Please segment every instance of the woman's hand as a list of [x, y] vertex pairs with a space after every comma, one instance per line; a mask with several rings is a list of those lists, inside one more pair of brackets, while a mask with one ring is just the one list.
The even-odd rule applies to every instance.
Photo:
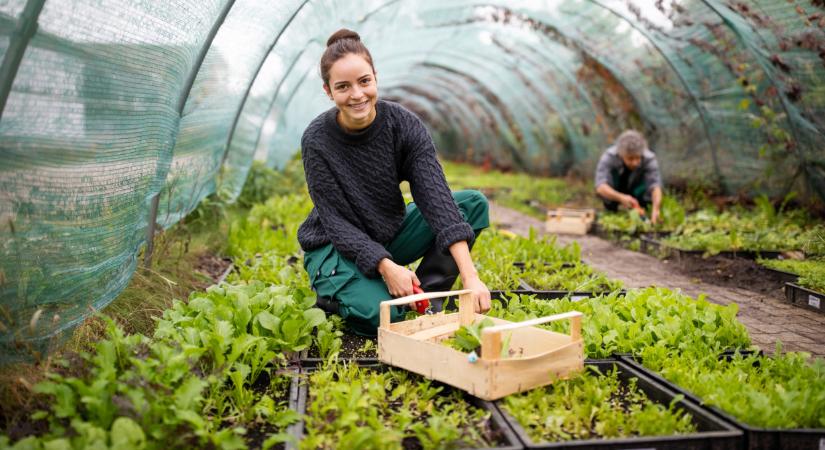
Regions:
[[401, 297], [408, 296], [413, 294], [413, 284], [420, 287], [420, 282], [414, 272], [402, 266], [396, 264], [391, 260], [384, 258], [379, 262], [378, 269], [384, 280], [391, 295], [396, 298]]
[[472, 276], [468, 279], [462, 278], [462, 284], [464, 289], [468, 289], [472, 291], [472, 296], [474, 303], [474, 309], [476, 313], [484, 313], [490, 310], [491, 306], [491, 295], [489, 290], [486, 285], [482, 282], [478, 276]]

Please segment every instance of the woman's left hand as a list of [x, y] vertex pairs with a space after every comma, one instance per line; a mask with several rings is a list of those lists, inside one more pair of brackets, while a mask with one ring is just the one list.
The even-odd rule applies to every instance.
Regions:
[[476, 313], [484, 313], [490, 310], [491, 306], [491, 295], [489, 290], [486, 285], [482, 282], [478, 276], [474, 276], [467, 279], [462, 279], [462, 284], [464, 289], [468, 289], [472, 291], [472, 295], [474, 302], [474, 309]]

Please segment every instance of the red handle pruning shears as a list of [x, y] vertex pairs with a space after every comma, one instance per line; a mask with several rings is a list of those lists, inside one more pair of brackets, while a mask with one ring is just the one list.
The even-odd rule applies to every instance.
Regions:
[[[420, 314], [424, 314], [431, 313], [430, 307], [430, 303], [428, 299], [420, 300], [414, 303], [415, 310]], [[418, 286], [413, 283], [413, 293], [416, 294], [424, 293], [424, 291]]]

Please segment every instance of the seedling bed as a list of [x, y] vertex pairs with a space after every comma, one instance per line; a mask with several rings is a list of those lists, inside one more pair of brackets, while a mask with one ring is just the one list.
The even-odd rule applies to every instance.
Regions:
[[745, 424], [730, 414], [715, 406], [709, 405], [704, 405], [704, 401], [700, 397], [668, 380], [659, 374], [644, 367], [639, 360], [631, 358], [622, 358], [622, 362], [636, 370], [643, 373], [649, 378], [662, 385], [671, 391], [684, 395], [686, 400], [697, 405], [702, 405], [714, 416], [733, 425], [744, 432], [744, 449], [749, 450], [772, 450], [776, 449], [795, 450], [820, 450], [825, 448], [825, 429], [776, 429], [755, 427]]
[[[573, 301], [581, 300], [585, 298], [589, 298], [606, 295], [613, 293], [612, 291], [592, 292], [594, 291], [572, 291], [550, 290], [544, 290], [536, 288], [532, 286], [522, 279], [519, 279], [519, 290], [510, 292], [518, 292], [533, 293], [537, 298], [544, 299], [558, 299], [570, 296]], [[500, 291], [504, 293], [508, 291]], [[621, 292], [625, 292], [623, 289]]]
[[[475, 409], [480, 409], [489, 414], [489, 418], [484, 420], [482, 426], [482, 434], [489, 438], [491, 446], [487, 447], [446, 447], [450, 448], [471, 448], [516, 450], [524, 448], [518, 439], [493, 403], [476, 398], [436, 381], [427, 381], [423, 378], [405, 371], [378, 363], [370, 363], [366, 361], [360, 363], [356, 361], [349, 363], [357, 365], [362, 369], [381, 371], [391, 370], [402, 374], [413, 382], [429, 382], [430, 386], [429, 393], [434, 389], [441, 390], [428, 400], [422, 399], [422, 401], [432, 401], [436, 399], [454, 395], [459, 396], [461, 401], [468, 403]], [[298, 383], [297, 396], [295, 407], [301, 417], [300, 421], [290, 427], [290, 434], [294, 437], [296, 442], [302, 441], [306, 436], [306, 415], [311, 412], [310, 407], [312, 400], [312, 387], [310, 383], [311, 375], [322, 369], [311, 367], [302, 370], [302, 380]], [[423, 449], [422, 443], [416, 438], [408, 436], [401, 441], [400, 449]], [[391, 407], [403, 407], [403, 392], [398, 399], [389, 400], [395, 393], [397, 386], [387, 386], [386, 396]], [[428, 419], [432, 413], [424, 413], [420, 418], [412, 418], [413, 423], [419, 423]], [[400, 409], [391, 413], [408, 415], [414, 412], [407, 410], [403, 412]], [[432, 424], [434, 432], [442, 431], [437, 427], [450, 425], [442, 423], [438, 425]], [[478, 427], [478, 424], [468, 423], [467, 428]], [[286, 449], [299, 448], [292, 444], [287, 444]], [[326, 421], [336, 420], [334, 416]], [[342, 382], [348, 384], [350, 379]], [[342, 445], [346, 443], [335, 443]]]
[[[640, 250], [645, 253], [661, 258], [672, 258], [678, 261], [686, 258], [693, 257], [702, 258], [706, 251], [701, 250], [683, 250], [668, 245], [656, 238], [649, 235], [644, 235], [640, 236], [641, 243]], [[732, 258], [740, 258], [744, 259], [755, 260], [760, 258], [775, 259], [781, 257], [782, 251], [770, 251], [772, 250], [760, 251], [743, 250], [741, 251], [722, 251], [716, 255]]]
[[[497, 406], [505, 418], [527, 449], [578, 449], [583, 448], [616, 449], [681, 449], [733, 450], [741, 448], [743, 441], [743, 433], [731, 424], [715, 416], [695, 402], [684, 399], [675, 402], [675, 409], [687, 413], [698, 430], [694, 433], [662, 436], [651, 436], [624, 438], [601, 438], [553, 442], [534, 442], [523, 426], [509, 414], [501, 401], [497, 401]], [[624, 387], [633, 378], [637, 378], [636, 386], [649, 399], [658, 404], [669, 405], [677, 394], [642, 371], [619, 360], [609, 359], [605, 360], [586, 360], [584, 365], [598, 368], [601, 373], [606, 374], [615, 367], [618, 371], [618, 377]], [[547, 387], [551, 390], [554, 385]], [[622, 403], [623, 408], [628, 405]]]
[[815, 311], [821, 313], [825, 313], [825, 293], [823, 293], [809, 289], [793, 283], [789, 282], [785, 284], [785, 295], [787, 301], [796, 306]]
[[[369, 359], [374, 359], [377, 363], [377, 338], [361, 336], [345, 332], [341, 337], [342, 344], [338, 356], [340, 360]], [[317, 346], [314, 343], [301, 358], [301, 365], [304, 366], [321, 363], [325, 360], [320, 356]], [[367, 349], [362, 351], [368, 342], [373, 344]]]

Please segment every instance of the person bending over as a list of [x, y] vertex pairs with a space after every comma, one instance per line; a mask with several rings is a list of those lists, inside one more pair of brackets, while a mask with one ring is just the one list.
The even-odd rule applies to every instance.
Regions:
[[[321, 309], [340, 315], [355, 334], [375, 336], [379, 321], [380, 301], [413, 294], [414, 284], [426, 292], [449, 290], [460, 273], [464, 289], [471, 289], [477, 313], [490, 309], [490, 292], [478, 275], [469, 252], [478, 234], [489, 225], [487, 199], [478, 191], [450, 192], [431, 136], [420, 119], [399, 104], [379, 99], [376, 73], [371, 55], [356, 32], [341, 29], [330, 36], [320, 64], [324, 92], [336, 105], [315, 118], [303, 132], [301, 152], [308, 188], [314, 207], [298, 231], [298, 241], [305, 252], [304, 265]], [[415, 202], [405, 206], [399, 182], [408, 181]], [[392, 321], [403, 318], [403, 308], [392, 307]], [[404, 266], [424, 257], [414, 273]]]
[[651, 205], [650, 219], [653, 224], [657, 223], [659, 219], [662, 194], [662, 183], [656, 155], [647, 146], [647, 142], [642, 134], [634, 130], [627, 130], [620, 135], [615, 144], [607, 149], [601, 156], [596, 169], [595, 182], [596, 192], [603, 201], [606, 209], [617, 212], [619, 205], [629, 210], [636, 210], [644, 217], [647, 205]]

